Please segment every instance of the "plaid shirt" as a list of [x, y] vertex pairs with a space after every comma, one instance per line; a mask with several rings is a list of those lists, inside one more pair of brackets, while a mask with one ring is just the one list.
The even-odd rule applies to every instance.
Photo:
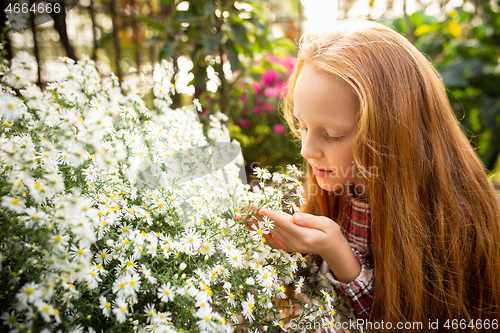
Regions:
[[337, 217], [336, 221], [339, 225], [343, 234], [349, 243], [355, 256], [358, 260], [361, 266], [361, 271], [357, 278], [349, 283], [343, 283], [335, 279], [326, 262], [318, 255], [313, 256], [321, 271], [330, 282], [335, 286], [338, 293], [343, 300], [347, 308], [354, 314], [357, 319], [368, 319], [373, 299], [374, 289], [374, 263], [371, 244], [371, 220], [369, 203], [358, 200], [350, 195], [343, 207], [339, 207], [340, 212], [333, 212]]

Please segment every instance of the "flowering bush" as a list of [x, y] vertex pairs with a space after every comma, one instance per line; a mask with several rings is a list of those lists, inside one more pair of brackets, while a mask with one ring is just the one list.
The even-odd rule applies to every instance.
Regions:
[[233, 111], [232, 118], [234, 125], [230, 127], [232, 136], [241, 142], [246, 163], [264, 166], [274, 166], [284, 170], [287, 164], [295, 164], [300, 150], [287, 129], [286, 123], [281, 114], [281, 105], [288, 79], [295, 65], [296, 57], [280, 57], [272, 55], [267, 55], [253, 69], [252, 74], [246, 81], [240, 92], [239, 101]]
[[[235, 212], [245, 213], [251, 204], [276, 210], [285, 209], [297, 210], [293, 200], [303, 201], [298, 169], [290, 164], [285, 173], [271, 175], [267, 170], [256, 168], [255, 173], [262, 183], [261, 188], [253, 191], [238, 179], [238, 167], [218, 151], [233, 147], [226, 128], [220, 122], [221, 114], [212, 117], [206, 136], [196, 115], [200, 105], [171, 109], [172, 65], [165, 61], [156, 66], [153, 79], [154, 109], [148, 110], [140, 96], [130, 91], [122, 93], [115, 76], [103, 80], [87, 57], [77, 63], [63, 58], [65, 78], [50, 84], [43, 92], [29, 80], [35, 68], [30, 56], [22, 52], [9, 66], [0, 68], [0, 114], [4, 125], [0, 130], [0, 220], [0, 310], [3, 328], [15, 332], [51, 331], [92, 332], [227, 332], [243, 329], [253, 332], [283, 330], [292, 317], [298, 322], [320, 321], [331, 325], [338, 319], [334, 312], [335, 301], [329, 286], [315, 283], [317, 267], [308, 267], [306, 257], [268, 248], [263, 237], [273, 226], [273, 221], [263, 220], [247, 228], [247, 217], [236, 223]], [[308, 296], [321, 295], [314, 300], [296, 297], [280, 309], [273, 304], [278, 298], [286, 299], [286, 285], [295, 286], [295, 293], [305, 292]], [[293, 199], [286, 199], [283, 193], [292, 189], [296, 191]], [[264, 186], [263, 182], [271, 178], [276, 187]]]

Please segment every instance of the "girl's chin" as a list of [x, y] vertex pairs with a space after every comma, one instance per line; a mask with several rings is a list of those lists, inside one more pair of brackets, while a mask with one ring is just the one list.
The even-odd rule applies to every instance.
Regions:
[[335, 183], [337, 184], [329, 184], [328, 182], [320, 181], [318, 179], [318, 183], [321, 188], [326, 191], [332, 192], [339, 193], [339, 194], [343, 192], [344, 186], [341, 184]]

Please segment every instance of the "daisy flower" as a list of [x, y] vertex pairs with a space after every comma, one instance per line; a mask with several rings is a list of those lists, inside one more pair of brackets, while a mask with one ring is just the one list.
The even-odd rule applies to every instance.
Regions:
[[107, 317], [110, 315], [111, 303], [107, 301], [107, 300], [104, 296], [100, 296], [99, 299], [100, 307], [104, 316]]
[[242, 302], [243, 313], [244, 317], [252, 323], [255, 318], [253, 314], [255, 305], [254, 295], [253, 295], [249, 293], [248, 292], [246, 301]]
[[220, 242], [220, 247], [225, 254], [227, 255], [230, 251], [234, 249], [235, 247], [234, 243], [231, 240], [223, 239]]
[[265, 235], [269, 234], [269, 231], [266, 226], [265, 223], [259, 221], [258, 223], [252, 223], [251, 226], [252, 230], [250, 232], [252, 239], [256, 241], [261, 241], [264, 236]]
[[42, 296], [42, 291], [39, 286], [35, 283], [33, 282], [29, 282], [21, 288], [21, 290], [16, 294], [16, 298], [17, 298], [20, 304], [25, 306], [33, 303]]
[[20, 213], [24, 212], [25, 208], [25, 204], [23, 199], [15, 197], [5, 196], [2, 199], [1, 206], [2, 206], [10, 210], [15, 212]]
[[161, 286], [158, 290], [158, 296], [162, 302], [164, 302], [173, 301], [175, 296], [175, 290], [170, 286], [170, 282], [168, 282], [167, 285], [163, 284]]
[[113, 310], [112, 310], [115, 315], [118, 322], [122, 323], [126, 321], [126, 317], [128, 314], [128, 305], [123, 297], [118, 297], [114, 302], [114, 306]]
[[191, 252], [197, 250], [200, 246], [202, 242], [202, 239], [199, 234], [196, 230], [192, 228], [189, 228], [184, 231], [180, 240], [186, 250], [186, 252]]
[[112, 259], [115, 252], [113, 249], [107, 248], [103, 248], [103, 249], [96, 253], [94, 257], [94, 259], [98, 264], [105, 265], [109, 264], [109, 263]]
[[70, 248], [70, 253], [69, 253], [71, 258], [79, 262], [85, 262], [89, 260], [91, 255], [90, 248], [86, 247], [85, 247], [80, 244], [80, 246], [76, 246], [75, 244], [72, 244]]
[[208, 240], [207, 240], [202, 244], [201, 249], [201, 253], [206, 255], [211, 256], [215, 253], [216, 250], [214, 245], [213, 244], [213, 243]]
[[243, 261], [243, 256], [241, 252], [237, 249], [231, 249], [227, 254], [227, 258], [232, 267], [238, 268], [242, 267]]
[[304, 278], [305, 277], [301, 276], [297, 284], [295, 289], [295, 293], [301, 293], [301, 291], [303, 287], [304, 282]]
[[265, 227], [269, 229], [273, 229], [274, 227], [274, 221], [269, 219], [270, 218], [264, 215], [263, 218], [263, 222], [262, 222], [265, 226]]

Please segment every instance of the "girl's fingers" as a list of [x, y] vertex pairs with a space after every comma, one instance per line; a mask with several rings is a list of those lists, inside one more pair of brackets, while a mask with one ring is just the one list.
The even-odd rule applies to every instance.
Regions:
[[248, 218], [248, 216], [255, 216], [257, 220], [258, 219], [262, 219], [262, 216], [255, 212], [258, 208], [257, 204], [253, 204], [252, 206], [248, 206], [243, 210], [246, 211], [249, 209], [249, 212], [247, 213], [243, 213], [243, 215], [239, 213], [237, 213], [235, 214], [236, 220], [237, 221], [243, 220]]
[[282, 249], [288, 252], [287, 248], [280, 242], [270, 234], [266, 234], [268, 235], [264, 235], [265, 241], [266, 239], [266, 244], [270, 246], [271, 248], [276, 249]]
[[299, 241], [293, 234], [277, 226], [276, 226], [270, 231], [272, 235], [272, 236], [287, 248], [292, 250]]

